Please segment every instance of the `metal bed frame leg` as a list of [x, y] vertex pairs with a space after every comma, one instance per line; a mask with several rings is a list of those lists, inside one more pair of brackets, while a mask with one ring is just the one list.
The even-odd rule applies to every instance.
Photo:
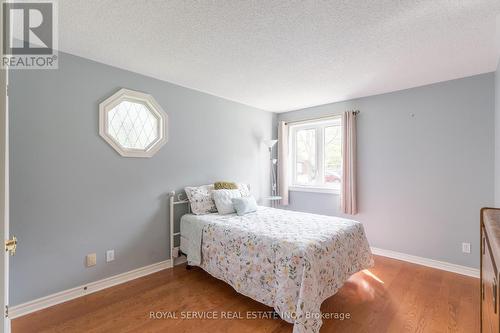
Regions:
[[[186, 270], [190, 270], [194, 267], [186, 263]], [[183, 255], [187, 257], [187, 255], [181, 251], [179, 249], [179, 254], [182, 255]]]

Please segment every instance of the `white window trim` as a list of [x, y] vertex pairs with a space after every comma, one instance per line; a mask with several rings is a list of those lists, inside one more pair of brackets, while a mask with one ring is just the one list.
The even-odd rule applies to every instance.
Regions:
[[[168, 126], [168, 116], [161, 107], [151, 95], [140, 92], [122, 88], [117, 92], [99, 104], [99, 135], [122, 156], [125, 157], [152, 157], [168, 140], [168, 134], [167, 130]], [[158, 138], [147, 147], [144, 149], [136, 149], [124, 147], [119, 143], [109, 134], [108, 127], [108, 113], [116, 106], [123, 101], [130, 101], [145, 104], [149, 111], [155, 114], [158, 120]]]
[[[289, 159], [289, 168], [291, 171], [289, 175], [289, 191], [314, 192], [319, 193], [340, 194], [340, 186], [327, 186], [319, 184], [313, 185], [301, 184], [295, 183], [295, 178], [296, 174], [295, 170], [296, 166], [296, 140], [297, 138], [295, 134], [297, 130], [316, 129], [320, 129], [324, 131], [324, 127], [328, 127], [329, 124], [337, 124], [342, 117], [341, 115], [337, 115], [325, 120], [313, 120], [294, 125], [290, 125], [289, 134], [289, 151], [291, 155]], [[317, 166], [318, 174], [323, 175], [324, 171], [324, 156], [323, 158], [324, 133], [323, 132], [320, 136], [323, 140], [318, 140], [318, 134], [316, 134], [316, 147], [317, 161], [323, 161]]]
[[327, 193], [328, 194], [340, 194], [340, 188], [334, 187], [336, 188], [330, 187], [309, 186], [304, 186], [294, 185], [289, 187], [289, 191], [304, 192]]

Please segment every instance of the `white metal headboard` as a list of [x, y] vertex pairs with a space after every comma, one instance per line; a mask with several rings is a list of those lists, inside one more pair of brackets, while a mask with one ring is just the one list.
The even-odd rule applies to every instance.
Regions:
[[176, 233], [174, 233], [174, 228], [175, 220], [174, 209], [176, 205], [185, 204], [189, 205], [188, 206], [188, 212], [190, 212], [190, 209], [189, 200], [185, 199], [182, 199], [182, 194], [178, 194], [176, 199], [176, 195], [175, 191], [171, 191], [169, 194], [170, 212], [169, 210], [170, 218], [169, 216], [170, 222], [170, 247], [171, 245], [170, 254], [170, 258], [173, 262], [174, 256], [173, 257], [175, 245], [174, 244], [174, 237], [176, 236], [180, 236], [180, 231]]
[[[179, 236], [180, 238], [180, 231], [174, 234], [174, 230], [175, 218], [174, 209], [176, 205], [184, 204], [188, 204], [188, 213], [192, 212], [191, 211], [191, 207], [187, 198], [183, 198], [183, 193], [178, 193], [176, 198], [176, 191], [171, 191], [169, 194], [169, 199], [170, 209], [169, 213], [170, 225], [170, 247], [171, 245], [170, 254], [170, 258], [173, 262], [174, 257], [173, 255], [175, 246], [174, 245], [174, 237]], [[250, 184], [247, 184], [248, 190], [251, 190]]]

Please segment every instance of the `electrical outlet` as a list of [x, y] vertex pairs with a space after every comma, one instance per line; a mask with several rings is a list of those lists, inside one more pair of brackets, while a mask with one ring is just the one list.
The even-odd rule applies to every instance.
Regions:
[[109, 262], [114, 261], [115, 257], [114, 250], [109, 250], [107, 251], [106, 252], [106, 262]]
[[88, 267], [95, 266], [96, 264], [96, 253], [91, 253], [86, 256], [86, 266]]
[[467, 253], [467, 254], [471, 253], [471, 247], [470, 243], [462, 243], [462, 251], [463, 253]]

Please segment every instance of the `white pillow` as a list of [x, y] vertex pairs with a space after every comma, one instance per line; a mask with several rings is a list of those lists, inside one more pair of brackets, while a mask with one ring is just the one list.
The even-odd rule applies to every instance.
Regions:
[[204, 186], [192, 187], [185, 187], [185, 191], [191, 206], [191, 211], [196, 215], [213, 213], [217, 211], [214, 201], [212, 197], [212, 192], [214, 189], [214, 185], [202, 185]]
[[226, 214], [235, 213], [235, 210], [233, 206], [232, 199], [235, 198], [239, 198], [242, 196], [239, 189], [231, 189], [233, 190], [225, 189], [215, 190], [212, 192], [214, 201], [217, 208], [218, 213], [222, 215]]
[[238, 190], [240, 190], [242, 198], [243, 197], [247, 197], [251, 195], [250, 190], [248, 184], [242, 183], [237, 183]]
[[248, 197], [234, 198], [232, 200], [233, 206], [236, 211], [237, 215], [240, 216], [244, 215], [248, 213], [256, 212], [258, 208], [257, 209], [257, 204], [255, 198], [252, 196], [246, 196]]

